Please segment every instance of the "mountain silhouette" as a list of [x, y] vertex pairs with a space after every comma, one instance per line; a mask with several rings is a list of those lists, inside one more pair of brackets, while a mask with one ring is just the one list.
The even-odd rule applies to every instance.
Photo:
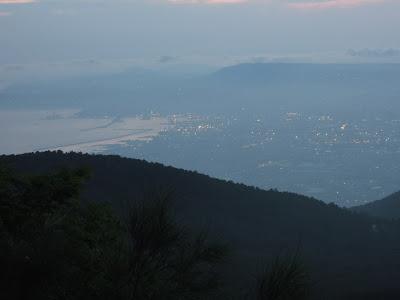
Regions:
[[216, 239], [226, 242], [232, 251], [232, 261], [226, 269], [231, 285], [239, 288], [246, 280], [244, 275], [256, 273], [262, 261], [267, 261], [280, 253], [283, 249], [296, 249], [300, 247], [308, 264], [316, 282], [315, 290], [333, 296], [338, 292], [338, 298], [344, 297], [342, 291], [355, 292], [359, 290], [378, 293], [377, 295], [395, 290], [394, 294], [399, 295], [400, 291], [396, 291], [400, 271], [398, 267], [400, 241], [397, 236], [400, 231], [398, 222], [359, 214], [332, 204], [326, 204], [319, 200], [291, 193], [272, 190], [264, 190], [240, 184], [212, 178], [208, 176], [144, 161], [120, 157], [58, 152], [42, 152], [19, 155], [1, 156], [0, 163], [19, 172], [30, 174], [44, 173], [62, 168], [88, 167], [92, 174], [83, 191], [83, 200], [92, 201], [111, 202], [117, 211], [123, 212], [123, 204], [143, 198], [147, 193], [157, 189], [173, 189], [176, 200], [174, 204], [177, 218], [189, 227], [197, 229], [205, 229]]
[[350, 208], [354, 211], [367, 214], [372, 216], [390, 219], [396, 219], [400, 218], [400, 192], [396, 192], [380, 200], [375, 201], [359, 206]]

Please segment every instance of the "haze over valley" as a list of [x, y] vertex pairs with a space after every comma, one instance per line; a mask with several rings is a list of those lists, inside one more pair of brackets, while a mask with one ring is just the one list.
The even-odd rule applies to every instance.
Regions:
[[400, 116], [398, 103], [400, 67], [396, 64], [287, 64], [253, 63], [237, 65], [193, 75], [134, 69], [114, 74], [67, 78], [12, 85], [1, 92], [2, 153], [18, 153], [48, 149], [119, 155], [158, 162], [268, 189], [272, 188], [299, 193], [344, 206], [355, 206], [384, 197], [398, 190], [399, 165], [392, 163], [400, 160]]

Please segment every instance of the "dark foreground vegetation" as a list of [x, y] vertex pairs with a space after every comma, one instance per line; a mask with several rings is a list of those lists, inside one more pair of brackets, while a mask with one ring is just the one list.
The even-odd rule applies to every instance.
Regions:
[[202, 175], [146, 162], [118, 157], [47, 152], [41, 153], [0, 157], [0, 298], [9, 299], [283, 299], [399, 299], [400, 257], [400, 227], [398, 221], [381, 219], [359, 214], [303, 196], [275, 191], [266, 191], [215, 179]]
[[14, 176], [5, 171], [1, 172], [0, 190], [1, 232], [1, 287], [2, 299], [195, 299], [206, 296], [218, 287], [218, 277], [214, 269], [224, 256], [224, 247], [210, 244], [204, 235], [191, 236], [178, 226], [170, 216], [168, 208], [169, 195], [158, 195], [152, 200], [131, 209], [125, 223], [116, 217], [108, 205], [94, 203], [83, 205], [78, 201], [80, 184], [84, 177], [82, 170], [74, 171], [65, 170], [55, 174], [23, 178]]
[[[191, 234], [177, 224], [171, 214], [171, 194], [158, 192], [144, 202], [136, 202], [129, 209], [125, 220], [116, 216], [109, 205], [94, 203], [83, 204], [78, 200], [81, 183], [87, 176], [84, 170], [63, 170], [55, 174], [25, 177], [17, 176], [2, 168], [0, 172], [0, 234], [0, 262], [1, 266], [0, 277], [1, 299], [207, 299], [224, 297], [218, 266], [227, 256], [226, 248], [222, 245], [210, 243], [204, 233]], [[298, 299], [305, 299], [308, 295], [308, 276], [296, 255], [285, 261], [279, 259], [259, 277], [253, 297], [260, 299], [288, 299], [294, 296]]]

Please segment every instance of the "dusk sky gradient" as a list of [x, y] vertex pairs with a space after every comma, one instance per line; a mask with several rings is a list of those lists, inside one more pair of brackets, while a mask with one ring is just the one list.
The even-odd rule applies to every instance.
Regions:
[[165, 56], [181, 59], [187, 57], [196, 57], [199, 62], [231, 58], [250, 58], [265, 57], [278, 60], [326, 57], [332, 60], [343, 55], [350, 49], [400, 49], [400, 40], [397, 35], [400, 28], [400, 0], [327, 0], [323, 1], [257, 0], [38, 0], [0, 0], [0, 65], [41, 63], [46, 62], [64, 62], [74, 60], [94, 60], [99, 61], [120, 59], [149, 60]]

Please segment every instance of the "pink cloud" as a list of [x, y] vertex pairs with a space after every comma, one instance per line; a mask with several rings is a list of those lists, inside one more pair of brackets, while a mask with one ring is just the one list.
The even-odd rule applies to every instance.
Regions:
[[246, 0], [169, 0], [170, 3], [179, 4], [208, 4], [212, 5], [229, 4], [236, 4], [248, 2], [250, 1]]
[[291, 8], [303, 10], [321, 10], [335, 8], [343, 8], [360, 6], [362, 5], [376, 3], [381, 3], [385, 1], [386, 0], [325, 0], [327, 1], [313, 2], [307, 2], [291, 3], [287, 5]]
[[4, 11], [0, 11], [0, 17], [7, 17], [12, 15], [12, 13], [10, 12]]
[[247, 0], [207, 0], [206, 3], [209, 4], [231, 4], [247, 2]]
[[229, 4], [252, 3], [263, 3], [276, 4], [280, 2], [289, 7], [294, 9], [305, 10], [321, 10], [335, 8], [344, 8], [360, 6], [367, 4], [380, 3], [387, 1], [388, 0], [319, 0], [315, 1], [309, 0], [303, 0], [303, 2], [296, 2], [286, 3], [289, 1], [267, 0], [166, 0], [169, 2], [175, 4]]
[[36, 0], [0, 0], [0, 4], [26, 4], [36, 2]]

